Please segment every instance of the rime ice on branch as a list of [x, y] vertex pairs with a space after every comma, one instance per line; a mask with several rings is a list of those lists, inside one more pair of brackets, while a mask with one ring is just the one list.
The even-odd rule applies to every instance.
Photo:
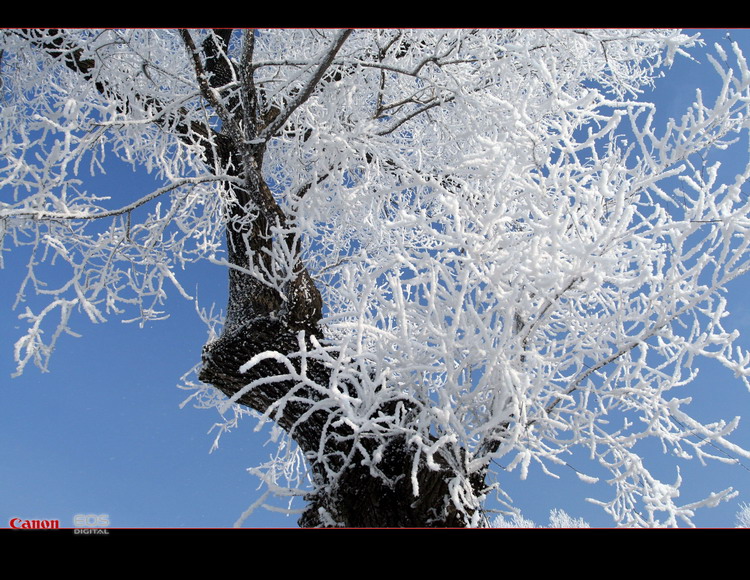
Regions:
[[[715, 103], [705, 103], [700, 93], [684, 116], [660, 128], [643, 91], [697, 40], [675, 31], [524, 30], [188, 31], [3, 30], [2, 34], [0, 226], [3, 248], [27, 252], [28, 266], [17, 304], [32, 293], [47, 299], [42, 307], [20, 312], [28, 327], [14, 349], [19, 373], [31, 362], [44, 369], [59, 337], [72, 331], [76, 317], [146, 321], [164, 316], [167, 287], [189, 297], [179, 281], [182, 265], [207, 260], [228, 270], [229, 301], [223, 326], [204, 349], [195, 400], [239, 413], [247, 407], [283, 429], [277, 459], [256, 471], [274, 492], [308, 494], [302, 525], [486, 525], [483, 507], [493, 490], [504, 490], [496, 465], [525, 474], [533, 463], [553, 472], [574, 449], [587, 449], [591, 461], [580, 477], [610, 482], [610, 497], [596, 487], [597, 500], [618, 525], [689, 525], [695, 509], [733, 496], [730, 488], [689, 504], [678, 503], [680, 483], [659, 482], [634, 446], [641, 440], [658, 439], [673, 456], [712, 460], [714, 447], [745, 458], [749, 454], [728, 439], [737, 420], [704, 424], [692, 417], [680, 388], [691, 382], [702, 359], [714, 358], [747, 382], [749, 355], [735, 347], [737, 333], [725, 327], [724, 287], [747, 270], [750, 202], [742, 192], [750, 165], [729, 180], [700, 162], [710, 152], [746, 138], [750, 76], [742, 54], [718, 48], [714, 64], [723, 84]], [[150, 172], [158, 186], [120, 198], [87, 187], [86, 176], [102, 174], [112, 158]], [[308, 485], [301, 484], [299, 453], [304, 455]]]

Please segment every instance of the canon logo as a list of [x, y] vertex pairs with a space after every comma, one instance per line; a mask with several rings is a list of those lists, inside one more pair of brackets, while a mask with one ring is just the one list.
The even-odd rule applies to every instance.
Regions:
[[26, 520], [19, 518], [12, 518], [9, 522], [10, 527], [14, 529], [59, 529], [59, 520]]

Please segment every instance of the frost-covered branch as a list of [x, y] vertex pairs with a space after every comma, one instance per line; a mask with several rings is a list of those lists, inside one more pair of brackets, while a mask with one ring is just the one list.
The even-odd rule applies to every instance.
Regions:
[[35, 220], [92, 220], [113, 217], [129, 213], [145, 204], [158, 198], [169, 192], [187, 185], [216, 181], [242, 183], [239, 179], [228, 176], [205, 176], [198, 178], [189, 178], [177, 181], [167, 186], [160, 188], [121, 208], [110, 210], [104, 210], [91, 213], [79, 213], [73, 212], [67, 213], [38, 210], [32, 210], [21, 208], [4, 208], [0, 205], [0, 218], [31, 218]]
[[287, 121], [294, 112], [309, 99], [316, 87], [333, 63], [334, 59], [347, 39], [353, 33], [351, 29], [340, 31], [325, 54], [320, 60], [316, 69], [304, 86], [295, 97], [279, 114], [270, 124], [263, 128], [259, 138], [265, 140], [276, 134], [276, 133]]

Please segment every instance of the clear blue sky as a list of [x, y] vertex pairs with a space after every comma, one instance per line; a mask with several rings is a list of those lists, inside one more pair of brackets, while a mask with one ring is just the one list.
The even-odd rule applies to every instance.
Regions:
[[[197, 362], [207, 334], [192, 305], [174, 292], [169, 303], [170, 319], [141, 328], [115, 321], [95, 326], [78, 317], [73, 325], [84, 337], [60, 339], [47, 375], [30, 366], [22, 377], [13, 378], [12, 346], [21, 334], [22, 325], [10, 309], [23, 274], [21, 254], [6, 254], [7, 269], [0, 271], [0, 438], [0, 527], [7, 527], [10, 518], [59, 519], [62, 526], [71, 526], [74, 514], [107, 513], [113, 527], [229, 527], [258, 496], [256, 479], [244, 470], [268, 458], [271, 449], [263, 447], [268, 432], [253, 433], [253, 423], [223, 437], [218, 451], [208, 453], [214, 436], [207, 433], [217, 418], [215, 412], [179, 407], [187, 393], [176, 388], [180, 376]], [[562, 470], [560, 483], [533, 471], [528, 481], [518, 481], [517, 471], [502, 480], [526, 517], [545, 524], [549, 510], [558, 507], [599, 527], [612, 524], [602, 510], [583, 501], [584, 494], [595, 490], [579, 483], [572, 470]], [[700, 526], [732, 526], [739, 501], [750, 502], [750, 460], [745, 466], [684, 464], [684, 474], [686, 501], [732, 485], [742, 493], [738, 500], [704, 512], [695, 519]], [[750, 449], [750, 393], [728, 372], [707, 363], [695, 387], [696, 403], [710, 417], [748, 416], [733, 440]], [[693, 88], [717, 77], [703, 57], [700, 65], [679, 59], [653, 97], [668, 116], [679, 114], [692, 96]], [[735, 283], [730, 294], [730, 311], [744, 337], [742, 344], [750, 348], [750, 279]], [[193, 273], [194, 281], [184, 285], [191, 292], [200, 281], [200, 297], [215, 297], [223, 308], [226, 274], [217, 266], [206, 266]], [[294, 527], [297, 519], [259, 509], [246, 525], [257, 527]], [[750, 30], [731, 30], [731, 35], [750, 53]], [[727, 30], [705, 31], [709, 40], [722, 38]], [[673, 481], [674, 471], [667, 469], [657, 474]], [[133, 185], [131, 175], [116, 181]]]

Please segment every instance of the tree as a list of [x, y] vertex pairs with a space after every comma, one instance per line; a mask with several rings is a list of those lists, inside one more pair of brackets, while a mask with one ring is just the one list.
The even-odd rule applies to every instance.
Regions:
[[[724, 329], [726, 284], [747, 271], [750, 204], [742, 189], [750, 174], [750, 164], [727, 182], [705, 158], [745, 135], [750, 76], [741, 53], [719, 50], [714, 62], [724, 87], [711, 107], [698, 95], [686, 115], [658, 129], [653, 105], [639, 98], [665, 68], [698, 41], [677, 31], [495, 30], [231, 31], [223, 30], [8, 30], [2, 34], [2, 244], [30, 254], [19, 301], [31, 290], [49, 299], [43, 308], [21, 312], [29, 327], [14, 348], [19, 374], [32, 362], [44, 370], [57, 342], [80, 313], [96, 322], [112, 318], [146, 321], [161, 318], [168, 289], [190, 298], [180, 282], [180, 267], [198, 261], [214, 262], [228, 270], [228, 302], [223, 319], [204, 315], [212, 332], [190, 385], [197, 404], [220, 409], [230, 423], [248, 412], [277, 425], [278, 459], [255, 470], [272, 491], [303, 489], [307, 505], [301, 526], [476, 526], [490, 524], [483, 502], [502, 485], [494, 480], [494, 465], [525, 472], [535, 463], [550, 471], [575, 449], [588, 450], [592, 465], [580, 477], [589, 482], [607, 472], [613, 497], [598, 501], [619, 526], [690, 524], [694, 509], [734, 497], [730, 488], [696, 502], [678, 504], [680, 482], [660, 482], [638, 452], [642, 442], [654, 439], [678, 458], [715, 459], [717, 446], [738, 457], [750, 454], [727, 439], [739, 421], [702, 422], [690, 415], [678, 391], [693, 380], [701, 358], [714, 358], [747, 382], [749, 356], [735, 345], [738, 333]], [[150, 172], [158, 186], [134, 199], [110, 199], [87, 187], [83, 176], [101, 174], [113, 157]], [[45, 284], [45, 265], [67, 271], [62, 285]]]

